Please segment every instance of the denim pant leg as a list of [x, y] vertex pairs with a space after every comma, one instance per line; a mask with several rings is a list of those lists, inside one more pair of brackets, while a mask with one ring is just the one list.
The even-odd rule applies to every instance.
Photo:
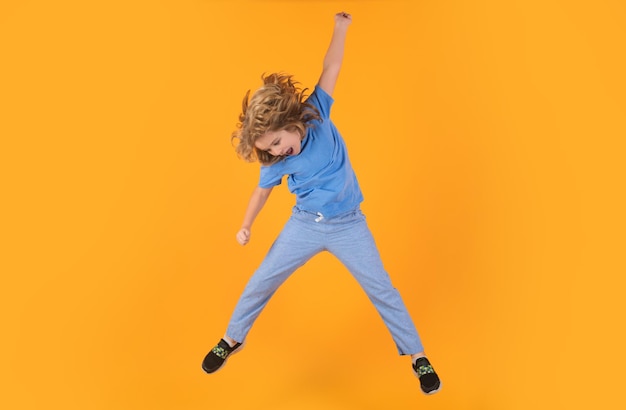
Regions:
[[298, 268], [323, 249], [323, 235], [308, 228], [304, 222], [300, 220], [293, 214], [270, 249], [263, 261], [248, 282], [231, 317], [226, 333], [230, 337], [239, 342], [243, 342], [256, 319], [280, 285]]
[[388, 274], [384, 268], [373, 237], [367, 225], [365, 217], [358, 209], [342, 221], [337, 226], [328, 242], [328, 250], [342, 262], [356, 279], [376, 308], [391, 334], [400, 355], [404, 355], [418, 353], [424, 350], [421, 340], [405, 305], [398, 291], [393, 286]]

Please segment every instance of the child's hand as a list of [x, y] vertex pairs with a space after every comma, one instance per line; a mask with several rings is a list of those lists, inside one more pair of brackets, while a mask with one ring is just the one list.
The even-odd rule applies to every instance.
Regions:
[[239, 244], [243, 246], [244, 245], [245, 245], [249, 242], [250, 238], [250, 230], [245, 228], [243, 228], [238, 231], [236, 238]]
[[347, 28], [351, 23], [352, 19], [351, 15], [345, 12], [340, 12], [335, 15], [335, 20], [336, 26], [339, 26], [343, 28]]

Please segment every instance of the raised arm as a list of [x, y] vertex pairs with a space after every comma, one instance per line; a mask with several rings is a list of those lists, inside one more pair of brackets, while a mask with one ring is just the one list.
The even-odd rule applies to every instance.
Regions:
[[335, 14], [335, 24], [330, 44], [324, 59], [322, 72], [318, 84], [326, 93], [332, 96], [341, 67], [343, 60], [345, 42], [348, 28], [352, 21], [351, 15], [344, 12]]
[[241, 229], [238, 232], [236, 236], [238, 242], [242, 245], [246, 245], [250, 239], [252, 225], [256, 217], [266, 203], [267, 199], [272, 191], [272, 188], [266, 188], [256, 187], [251, 196], [249, 202], [244, 218]]

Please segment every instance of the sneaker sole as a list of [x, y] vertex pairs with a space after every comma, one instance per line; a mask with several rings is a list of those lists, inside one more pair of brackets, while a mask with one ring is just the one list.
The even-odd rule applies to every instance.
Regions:
[[[420, 387], [420, 391], [425, 395], [432, 395], [440, 391], [442, 387], [443, 384], [440, 379], [439, 383], [439, 387], [436, 389], [432, 391], [428, 392], [424, 392], [421, 388], [421, 385]], [[415, 371], [413, 373], [418, 380], [419, 380], [419, 377]]]
[[440, 384], [438, 388], [434, 390], [427, 393], [420, 389], [421, 390], [423, 394], [428, 395], [432, 395], [440, 391], [442, 387], [442, 383], [440, 380]]

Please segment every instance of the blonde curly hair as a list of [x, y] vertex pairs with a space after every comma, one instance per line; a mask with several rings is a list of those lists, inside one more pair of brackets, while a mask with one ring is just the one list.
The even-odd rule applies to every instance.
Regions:
[[249, 162], [259, 161], [262, 165], [270, 165], [284, 158], [280, 156], [274, 156], [265, 151], [256, 148], [255, 141], [269, 131], [274, 131], [286, 130], [299, 133], [301, 138], [304, 138], [306, 131], [311, 125], [311, 121], [321, 119], [318, 110], [306, 101], [305, 93], [307, 89], [301, 89], [298, 82], [294, 81], [292, 75], [281, 73], [273, 73], [262, 76], [263, 85], [249, 98], [250, 90], [245, 94], [242, 105], [242, 112], [239, 116], [237, 130], [232, 133], [231, 142], [236, 143], [235, 149], [239, 157]]

